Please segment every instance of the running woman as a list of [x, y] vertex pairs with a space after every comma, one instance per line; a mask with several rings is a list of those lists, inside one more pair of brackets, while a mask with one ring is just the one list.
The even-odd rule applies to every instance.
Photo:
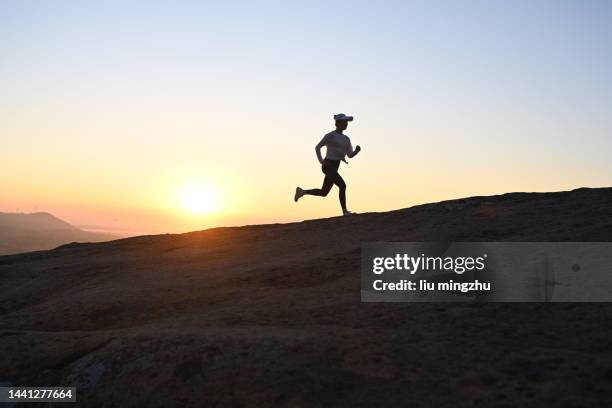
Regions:
[[[334, 116], [336, 129], [325, 135], [321, 141], [316, 145], [315, 149], [318, 159], [322, 166], [322, 171], [325, 175], [322, 188], [305, 190], [299, 187], [296, 188], [294, 199], [297, 202], [302, 196], [307, 195], [319, 196], [326, 197], [334, 184], [338, 186], [339, 190], [339, 198], [343, 213], [343, 215], [349, 215], [354, 213], [348, 211], [346, 204], [346, 184], [338, 172], [341, 160], [347, 163], [345, 159], [345, 155], [352, 159], [362, 150], [358, 144], [354, 150], [349, 137], [342, 132], [348, 127], [348, 122], [353, 120], [353, 117], [341, 113]], [[324, 160], [322, 157], [321, 148], [326, 145], [326, 155]]]

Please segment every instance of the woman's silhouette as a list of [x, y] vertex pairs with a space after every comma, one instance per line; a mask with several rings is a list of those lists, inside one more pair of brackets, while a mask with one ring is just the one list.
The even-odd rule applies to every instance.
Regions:
[[[341, 113], [334, 116], [336, 129], [325, 135], [321, 141], [316, 145], [315, 149], [318, 159], [322, 166], [321, 168], [325, 176], [322, 187], [319, 189], [304, 190], [298, 186], [295, 192], [294, 201], [298, 201], [302, 196], [306, 195], [321, 196], [326, 197], [334, 184], [339, 187], [339, 198], [343, 213], [343, 215], [349, 215], [354, 213], [348, 211], [346, 204], [346, 184], [338, 172], [340, 161], [346, 162], [345, 155], [352, 159], [362, 150], [358, 144], [354, 150], [349, 137], [342, 132], [348, 127], [348, 122], [353, 120], [353, 117]], [[321, 148], [326, 145], [326, 155], [324, 160], [322, 157]]]

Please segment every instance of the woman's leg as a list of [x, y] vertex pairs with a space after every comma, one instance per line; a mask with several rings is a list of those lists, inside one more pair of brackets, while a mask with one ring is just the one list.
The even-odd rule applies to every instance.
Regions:
[[326, 196], [329, 192], [334, 184], [338, 186], [340, 191], [339, 196], [340, 203], [342, 207], [343, 212], [346, 212], [346, 184], [342, 178], [338, 173], [338, 169], [341, 161], [330, 161], [326, 160], [322, 166], [322, 171], [324, 172], [325, 176], [322, 188], [318, 189], [302, 190], [298, 189], [296, 193], [296, 197], [303, 195]]
[[333, 181], [339, 188], [339, 199], [343, 212], [347, 212], [346, 199], [346, 185], [344, 181], [341, 176], [337, 173], [336, 173]]
[[325, 197], [329, 192], [334, 184], [338, 186], [339, 190], [339, 199], [343, 212], [347, 212], [346, 201], [346, 184], [343, 179], [336, 170], [331, 171], [327, 171], [323, 184], [322, 188], [320, 189], [303, 190], [303, 195], [310, 195], [321, 196]]
[[326, 197], [332, 187], [334, 183], [333, 178], [328, 174], [326, 174], [323, 183], [322, 188], [318, 189], [303, 190], [303, 195], [310, 195]]

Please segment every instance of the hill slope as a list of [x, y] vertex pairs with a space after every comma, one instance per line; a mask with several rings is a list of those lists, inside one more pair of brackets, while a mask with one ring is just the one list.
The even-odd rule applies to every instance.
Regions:
[[22, 213], [0, 213], [0, 255], [38, 250], [51, 249], [63, 244], [76, 241], [87, 242], [96, 242], [114, 239], [115, 237], [109, 234], [103, 234], [84, 231], [46, 212], [28, 214]]
[[178, 235], [143, 236], [102, 243], [66, 245], [55, 250], [0, 257], [0, 350], [0, 381], [32, 385], [77, 385], [80, 399], [93, 406], [146, 406], [260, 405], [373, 406], [402, 402], [421, 406], [544, 406], [559, 405], [604, 406], [612, 402], [612, 339], [607, 323], [612, 314], [612, 306], [600, 304], [360, 304], [360, 242], [367, 241], [612, 241], [612, 187], [553, 193], [518, 193], [445, 201], [396, 211], [292, 223], [214, 229]]

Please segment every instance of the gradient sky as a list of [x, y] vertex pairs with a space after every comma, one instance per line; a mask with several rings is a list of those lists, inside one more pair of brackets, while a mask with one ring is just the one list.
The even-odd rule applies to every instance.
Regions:
[[[0, 212], [48, 211], [76, 225], [144, 232], [174, 232], [223, 225], [299, 220], [340, 214], [335, 188], [327, 199], [308, 197], [296, 205], [291, 198], [296, 185], [318, 188], [323, 180], [313, 147], [333, 127], [332, 114], [342, 112], [356, 116], [346, 132], [364, 151], [340, 171], [348, 184], [349, 207], [358, 212], [390, 210], [443, 199], [518, 191], [553, 191], [612, 184], [612, 23], [612, 1], [396, 1], [304, 2], [104, 1], [18, 1], [0, 1]], [[177, 200], [185, 183], [204, 182], [220, 193], [221, 211], [204, 216], [193, 216], [180, 209]]]

